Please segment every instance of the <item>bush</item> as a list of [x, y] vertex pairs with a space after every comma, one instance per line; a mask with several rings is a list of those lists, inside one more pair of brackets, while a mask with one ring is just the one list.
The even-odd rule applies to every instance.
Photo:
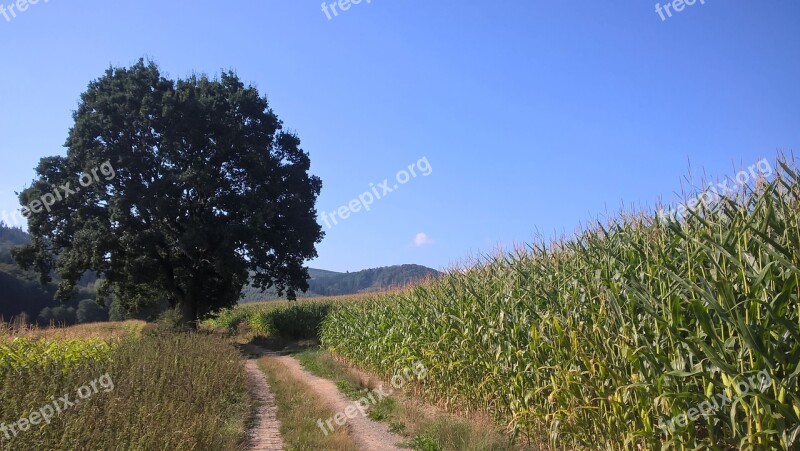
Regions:
[[352, 301], [356, 298], [338, 298], [320, 301], [311, 300], [307, 301], [286, 302], [276, 301], [263, 304], [252, 304], [225, 310], [204, 321], [206, 325], [216, 328], [223, 328], [232, 332], [237, 332], [240, 325], [245, 324], [254, 335], [262, 337], [281, 338], [294, 340], [319, 339], [322, 322], [334, 306]]

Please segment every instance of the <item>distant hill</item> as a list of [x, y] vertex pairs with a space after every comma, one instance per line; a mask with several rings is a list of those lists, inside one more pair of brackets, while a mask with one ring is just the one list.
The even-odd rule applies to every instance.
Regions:
[[36, 275], [22, 271], [16, 264], [10, 254], [10, 250], [14, 247], [29, 243], [30, 238], [27, 233], [17, 228], [9, 228], [0, 222], [0, 316], [8, 320], [25, 312], [29, 317], [36, 318], [40, 310], [46, 307], [55, 305], [53, 298], [56, 286], [52, 285], [45, 287], [41, 286]]
[[[53, 299], [57, 287], [52, 282], [44, 287], [39, 282], [38, 274], [23, 271], [16, 264], [10, 254], [11, 248], [26, 244], [30, 242], [29, 234], [18, 228], [11, 228], [0, 222], [0, 318], [9, 320], [24, 313], [31, 321], [37, 318], [43, 309], [48, 308], [76, 309], [80, 299], [94, 298], [95, 295], [92, 286], [95, 279], [93, 275], [88, 275], [80, 281], [74, 300], [63, 305]], [[65, 323], [71, 321], [67, 318], [47, 318], [51, 319], [63, 319]], [[74, 315], [74, 309], [70, 314]]]
[[[72, 301], [65, 304], [52, 300], [56, 288], [53, 282], [46, 287], [40, 285], [36, 274], [22, 271], [13, 260], [10, 254], [10, 248], [29, 243], [30, 239], [29, 235], [21, 229], [8, 227], [0, 221], [0, 317], [8, 320], [25, 312], [30, 320], [35, 320], [44, 309], [54, 309], [60, 307], [73, 310], [66, 314], [74, 316], [80, 299], [93, 299], [95, 295], [93, 288], [96, 278], [94, 274], [86, 274], [78, 284], [78, 291]], [[433, 269], [418, 265], [406, 264], [345, 273], [309, 268], [309, 280], [310, 290], [305, 293], [298, 293], [298, 297], [314, 297], [351, 294], [382, 290], [396, 286], [403, 286], [431, 276], [436, 276], [440, 273]], [[249, 284], [242, 291], [241, 303], [279, 299], [275, 290], [268, 290], [263, 293]], [[53, 318], [46, 315], [39, 319], [45, 322]]]
[[[419, 281], [427, 277], [437, 277], [440, 273], [433, 269], [418, 265], [410, 264], [369, 269], [350, 273], [345, 273], [309, 268], [309, 291], [305, 293], [298, 293], [298, 297], [310, 297], [344, 295], [384, 290], [393, 287], [402, 286]], [[277, 294], [272, 290], [261, 293], [259, 289], [248, 286], [243, 291], [244, 298], [239, 302], [243, 303], [278, 299]]]

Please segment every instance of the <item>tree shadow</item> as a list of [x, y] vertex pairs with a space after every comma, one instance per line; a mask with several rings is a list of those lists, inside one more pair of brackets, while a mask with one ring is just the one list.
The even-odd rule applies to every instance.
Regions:
[[256, 359], [266, 356], [276, 356], [291, 355], [305, 350], [319, 347], [319, 341], [315, 340], [294, 340], [277, 337], [256, 337], [245, 343], [234, 344], [240, 352], [245, 358]]

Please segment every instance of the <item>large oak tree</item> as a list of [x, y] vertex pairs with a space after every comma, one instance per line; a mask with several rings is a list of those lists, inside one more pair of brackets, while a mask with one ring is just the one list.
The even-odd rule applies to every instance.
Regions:
[[[316, 256], [315, 244], [324, 236], [316, 220], [315, 202], [322, 186], [319, 178], [309, 174], [310, 161], [297, 136], [282, 130], [282, 124], [255, 87], [244, 85], [234, 73], [224, 73], [216, 80], [200, 75], [174, 81], [163, 77], [155, 63], [141, 61], [129, 68], [111, 68], [82, 94], [66, 144], [67, 155], [43, 158], [36, 169], [37, 177], [19, 196], [23, 207], [57, 190], [60, 198], [45, 210], [30, 214], [28, 221], [33, 243], [16, 251], [15, 258], [24, 269], [36, 269], [45, 283], [54, 269], [61, 279], [57, 297], [68, 299], [81, 275], [92, 270], [105, 280], [99, 287], [99, 297], [113, 296], [130, 312], [165, 302], [181, 310], [185, 321], [192, 321], [210, 311], [235, 304], [251, 270], [256, 272], [254, 284], [263, 289], [274, 287], [292, 299], [297, 291], [308, 289], [305, 261]], [[79, 182], [82, 173], [93, 174], [100, 175], [84, 187]]]

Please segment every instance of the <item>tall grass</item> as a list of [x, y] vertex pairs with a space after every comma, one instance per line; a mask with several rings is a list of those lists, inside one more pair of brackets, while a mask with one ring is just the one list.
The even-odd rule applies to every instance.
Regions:
[[[245, 377], [238, 353], [222, 339], [195, 334], [162, 335], [122, 339], [97, 359], [76, 341], [67, 342], [85, 357], [80, 359], [32, 358], [21, 365], [13, 365], [0, 373], [0, 423], [11, 424], [53, 402], [53, 398], [69, 395], [69, 400], [77, 401], [76, 389], [107, 373], [113, 382], [113, 391], [101, 390], [76, 406], [55, 416], [50, 424], [39, 424], [8, 439], [0, 433], [0, 450], [68, 449], [172, 449], [179, 450], [202, 449], [236, 450], [243, 441], [248, 408]], [[50, 349], [42, 344], [26, 348], [36, 353]]]
[[[431, 399], [455, 409], [477, 409], [490, 412], [511, 431], [545, 439], [555, 448], [651, 449], [669, 445], [677, 449], [714, 448], [796, 449], [800, 444], [800, 303], [800, 179], [795, 164], [783, 161], [774, 181], [749, 188], [711, 212], [703, 208], [683, 221], [661, 222], [645, 215], [626, 215], [583, 231], [574, 238], [547, 246], [539, 244], [492, 258], [469, 270], [455, 271], [422, 287], [336, 308], [323, 323], [323, 346], [380, 373], [421, 360], [430, 373], [423, 391]], [[681, 414], [723, 392], [733, 403], [672, 431], [658, 428], [658, 422]], [[773, 384], [764, 390], [739, 391], [736, 384], [764, 370]]]

